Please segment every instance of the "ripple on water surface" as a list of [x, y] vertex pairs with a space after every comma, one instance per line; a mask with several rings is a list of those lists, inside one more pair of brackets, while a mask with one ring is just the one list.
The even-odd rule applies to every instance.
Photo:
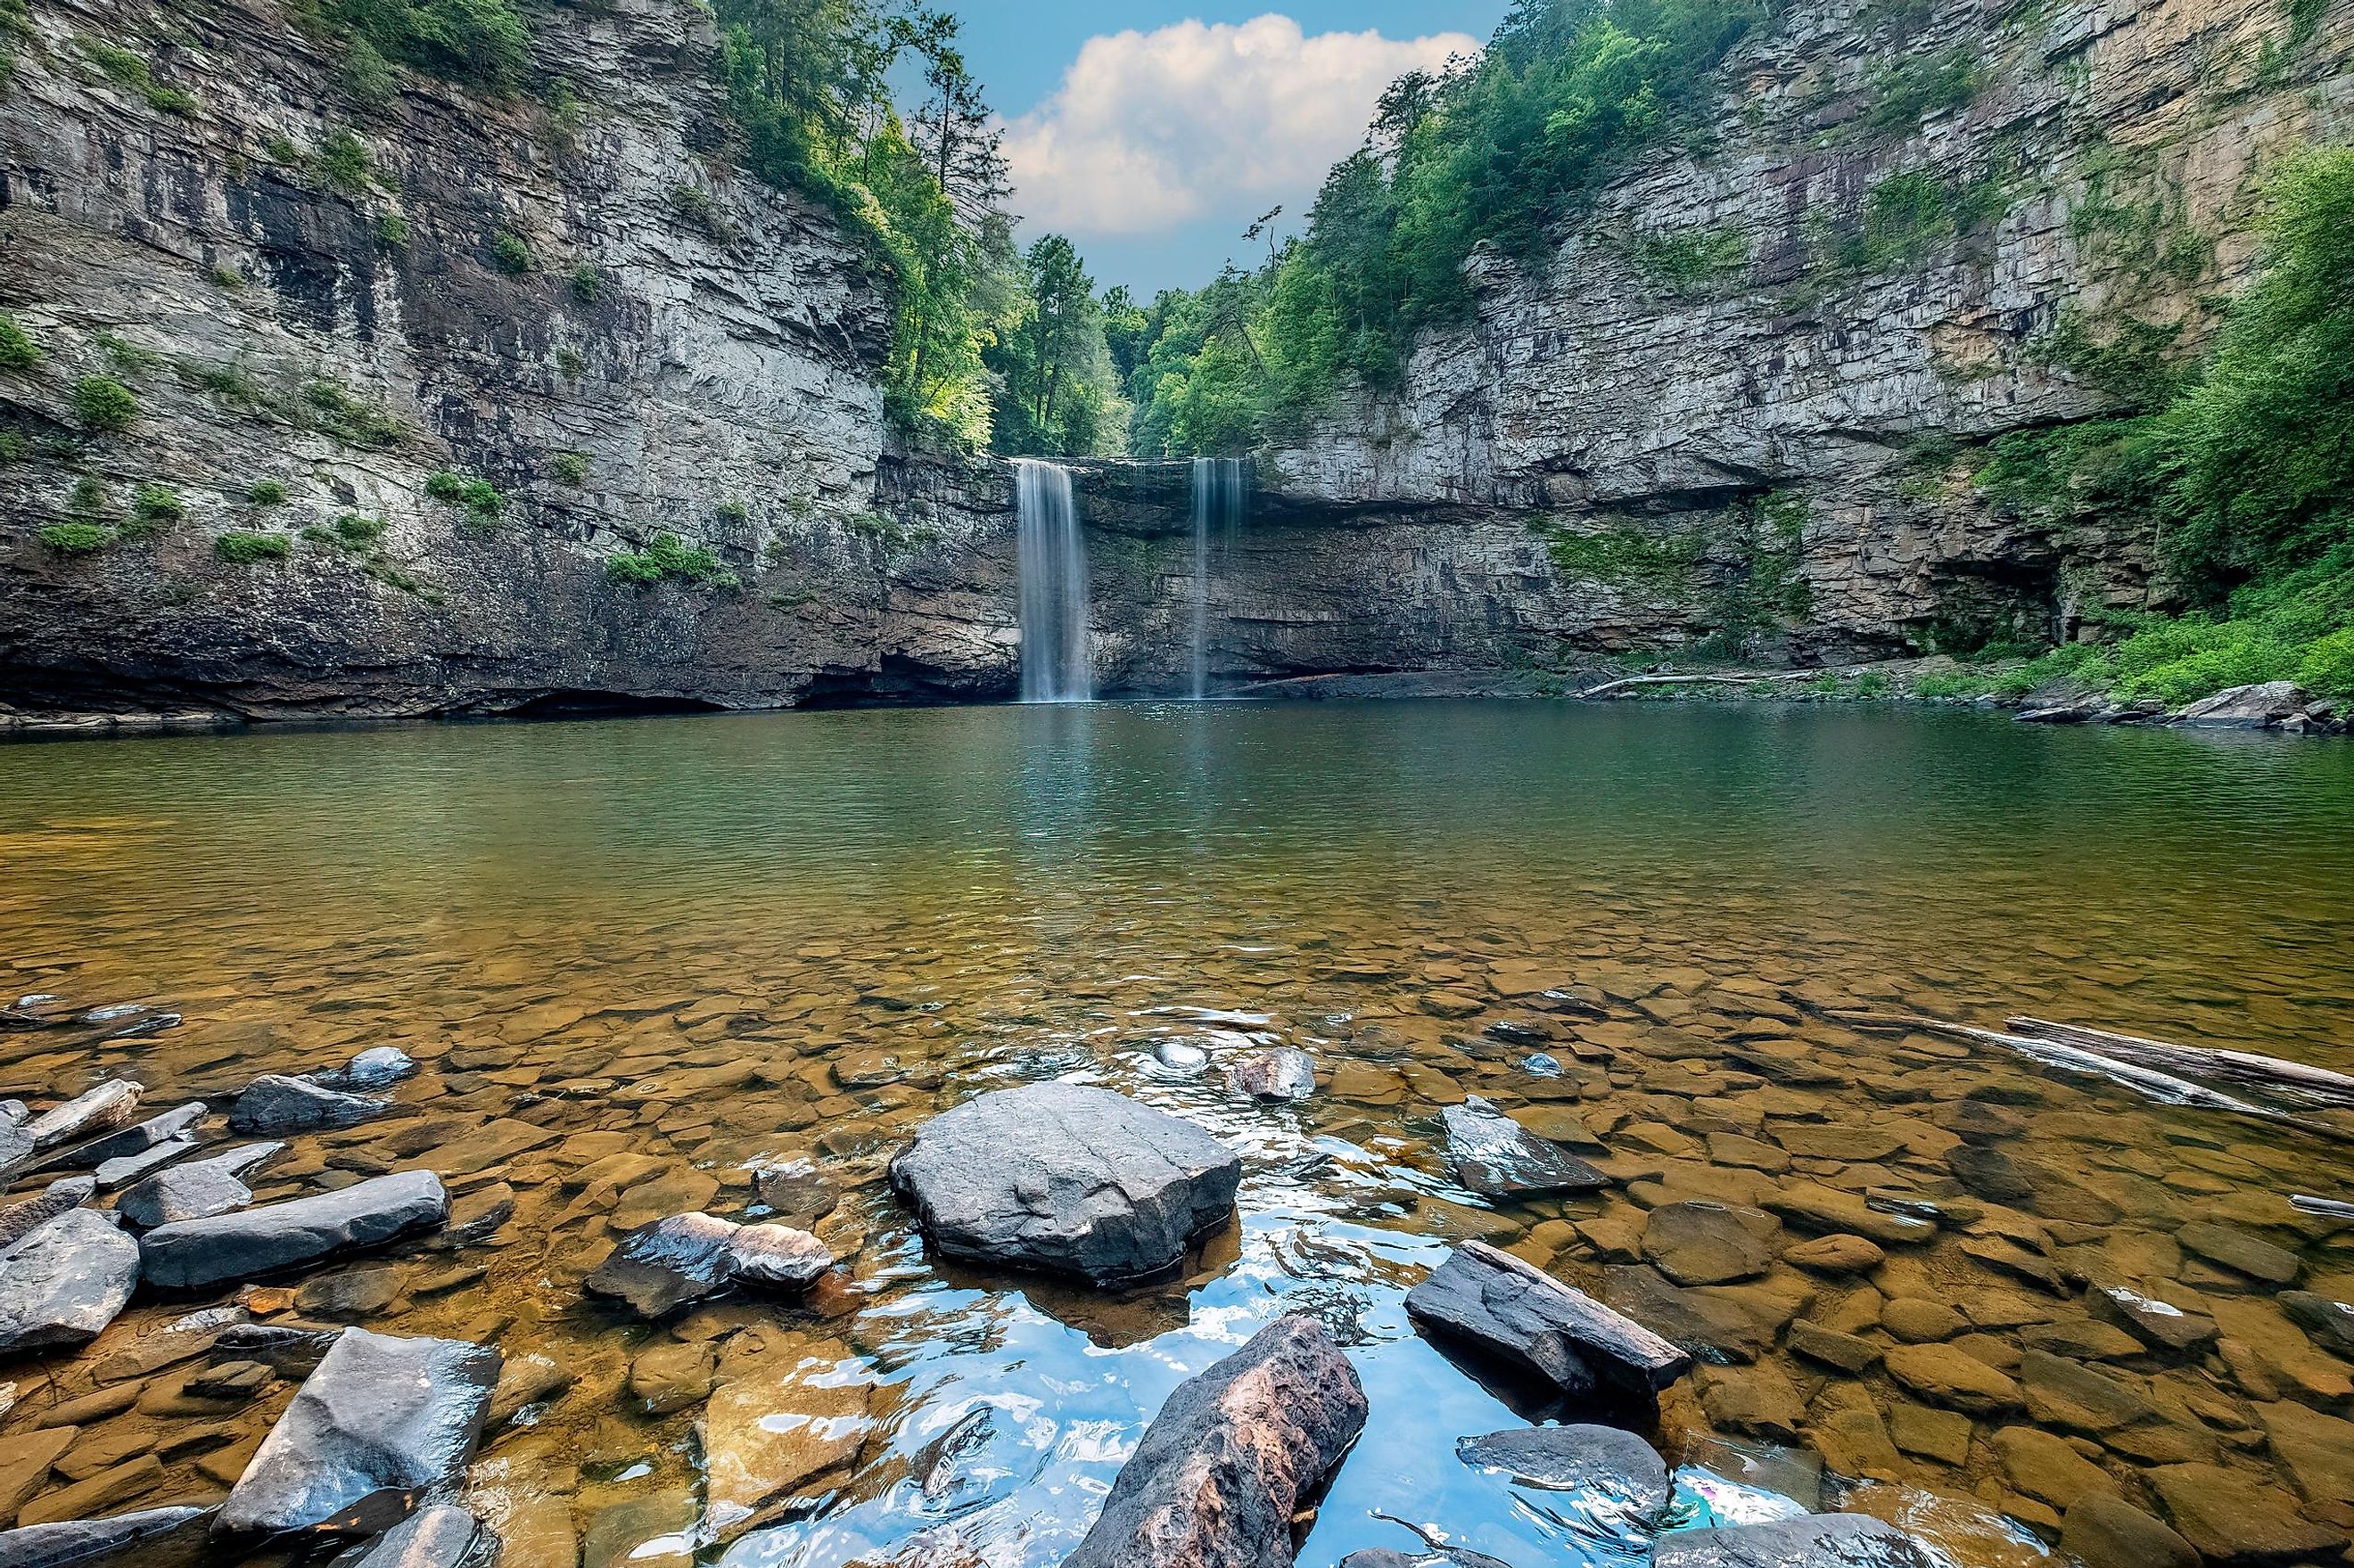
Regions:
[[[1966, 1564], [2036, 1561], [2068, 1501], [2092, 1489], [2188, 1518], [2193, 1485], [2230, 1487], [2242, 1516], [2343, 1527], [2354, 1453], [2348, 1347], [2291, 1311], [2234, 1238], [2268, 1244], [2317, 1297], [2354, 1297], [2354, 1234], [2287, 1210], [2288, 1191], [2350, 1195], [2346, 1149], [2211, 1114], [2163, 1108], [1978, 1045], [1840, 1028], [1818, 1011], [1846, 1004], [1993, 1023], [2016, 1012], [2354, 1068], [2354, 747], [2041, 730], [1967, 716], [1797, 709], [1415, 705], [1031, 708], [281, 734], [0, 749], [0, 956], [19, 991], [156, 1001], [187, 1014], [176, 1032], [96, 1048], [61, 1033], [0, 1035], [1, 1092], [44, 1100], [131, 1069], [163, 1104], [398, 1043], [423, 1062], [398, 1119], [307, 1137], [250, 1180], [264, 1202], [420, 1164], [506, 1222], [484, 1241], [401, 1249], [297, 1280], [296, 1316], [488, 1340], [557, 1369], [476, 1463], [472, 1497], [510, 1539], [509, 1563], [795, 1564], [1059, 1563], [1168, 1391], [1286, 1309], [1317, 1311], [1361, 1371], [1373, 1415], [1305, 1539], [1310, 1568], [1363, 1546], [1421, 1549], [1394, 1515], [1516, 1565], [1638, 1562], [1641, 1538], [1597, 1498], [1542, 1491], [1457, 1458], [1457, 1440], [1552, 1414], [1411, 1332], [1402, 1295], [1463, 1236], [1505, 1245], [1709, 1354], [1645, 1431], [1677, 1465], [1677, 1523], [1764, 1519], [1804, 1502], [1866, 1509], [1932, 1536]], [[1245, 1154], [1240, 1220], [1169, 1284], [1112, 1298], [929, 1260], [883, 1182], [887, 1157], [922, 1118], [980, 1090], [1055, 1076], [1104, 1083], [1202, 1122]], [[135, 1403], [100, 1397], [23, 1506], [29, 1520], [111, 1475], [104, 1510], [221, 1492], [293, 1390], [262, 1372], [234, 1392], [113, 1354], [203, 1302], [141, 1302], [91, 1351], [23, 1372], [0, 1442], [61, 1404], [141, 1380]], [[585, 1299], [579, 1283], [630, 1225], [683, 1209], [758, 1214], [757, 1172], [809, 1159], [833, 1202], [813, 1226], [849, 1262], [803, 1306], [726, 1298], [648, 1330]], [[1455, 1185], [1438, 1151], [1438, 1111], [1480, 1095], [1609, 1174], [1602, 1193], [1495, 1202]], [[2124, 1285], [2213, 1320], [2222, 1349], [2162, 1360], [2093, 1308], [2097, 1285]], [[1928, 1243], [1800, 1247], [1876, 1188], [1945, 1208]], [[1294, 1105], [1231, 1098], [1224, 1066], [1269, 1044], [1305, 1048], [1320, 1086]]]

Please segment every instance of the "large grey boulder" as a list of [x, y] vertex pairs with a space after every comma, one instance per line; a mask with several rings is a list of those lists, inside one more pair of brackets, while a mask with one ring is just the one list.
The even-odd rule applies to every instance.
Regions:
[[177, 1568], [200, 1557], [206, 1545], [210, 1508], [186, 1505], [157, 1508], [98, 1519], [59, 1521], [0, 1531], [0, 1568]]
[[1289, 1314], [1261, 1330], [1242, 1348], [1173, 1390], [1115, 1480], [1097, 1522], [1062, 1568], [1286, 1568], [1293, 1562], [1292, 1521], [1303, 1504], [1318, 1494], [1365, 1423], [1367, 1402], [1353, 1369], [1311, 1314]]
[[448, 1213], [448, 1196], [438, 1176], [429, 1171], [411, 1171], [377, 1177], [338, 1191], [206, 1218], [168, 1223], [146, 1233], [139, 1244], [148, 1281], [160, 1288], [194, 1290], [249, 1278], [371, 1247], [440, 1224]]
[[446, 1503], [426, 1507], [373, 1541], [354, 1547], [334, 1559], [328, 1568], [486, 1568], [497, 1560], [500, 1551], [499, 1539], [465, 1509]]
[[2289, 718], [2303, 715], [2313, 699], [2291, 682], [2280, 681], [2230, 688], [2190, 705], [2170, 722], [2190, 727], [2253, 729], [2271, 726]]
[[1691, 1357], [1674, 1344], [1590, 1297], [1553, 1278], [1524, 1261], [1479, 1241], [1469, 1241], [1457, 1247], [1436, 1271], [1407, 1293], [1405, 1306], [1417, 1326], [1455, 1339], [1543, 1380], [1564, 1393], [1584, 1393], [1602, 1383], [1647, 1399], [1669, 1385], [1691, 1366]]
[[1669, 1532], [1658, 1538], [1652, 1559], [1653, 1568], [1935, 1568], [1937, 1561], [1911, 1538], [1879, 1519], [1859, 1514], [1820, 1514], [1739, 1527]]
[[476, 1446], [503, 1361], [497, 1350], [463, 1341], [387, 1336], [355, 1328], [345, 1330], [261, 1444], [219, 1511], [217, 1531], [235, 1537], [378, 1532], [399, 1521], [419, 1504], [455, 1489]]
[[1446, 1137], [1445, 1157], [1451, 1175], [1461, 1186], [1487, 1196], [1508, 1197], [1595, 1190], [1610, 1184], [1606, 1175], [1548, 1140], [1536, 1136], [1477, 1096], [1441, 1112]]
[[207, 1218], [249, 1206], [254, 1196], [241, 1176], [285, 1150], [285, 1143], [271, 1141], [243, 1145], [203, 1160], [188, 1160], [136, 1181], [117, 1199], [116, 1213], [129, 1223], [147, 1230], [177, 1222]]
[[1910, 1534], [1867, 1514], [1807, 1514], [1801, 1519], [1778, 1519], [1760, 1526], [1734, 1526], [1719, 1531], [1669, 1531], [1651, 1550], [1652, 1568], [1935, 1568], [1935, 1560]]
[[332, 1089], [306, 1078], [266, 1074], [253, 1081], [240, 1096], [229, 1114], [229, 1129], [241, 1135], [276, 1136], [291, 1133], [355, 1126], [387, 1113], [393, 1107], [387, 1100]]
[[1052, 1081], [985, 1094], [929, 1120], [891, 1165], [891, 1179], [934, 1246], [949, 1257], [1075, 1277], [1099, 1285], [1122, 1284], [1166, 1274], [1178, 1267], [1190, 1243], [1228, 1223], [1242, 1172], [1238, 1157], [1200, 1128], [1106, 1089]]
[[105, 1216], [90, 1209], [75, 1208], [45, 1222], [0, 1256], [0, 1356], [86, 1344], [111, 1323], [126, 1305], [141, 1276], [139, 1245]]

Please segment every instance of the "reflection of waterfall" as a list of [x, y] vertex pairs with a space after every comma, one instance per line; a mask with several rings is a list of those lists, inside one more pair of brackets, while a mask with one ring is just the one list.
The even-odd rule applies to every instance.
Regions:
[[1077, 522], [1070, 472], [1059, 464], [1021, 458], [1014, 464], [1017, 475], [1021, 699], [1025, 702], [1088, 701], [1093, 695], [1091, 652], [1088, 643], [1088, 594], [1086, 558]]
[[1195, 457], [1193, 461], [1191, 511], [1193, 550], [1193, 588], [1190, 696], [1198, 701], [1206, 695], [1208, 674], [1207, 657], [1208, 587], [1214, 533], [1221, 550], [1231, 546], [1246, 516], [1247, 484], [1246, 460]]

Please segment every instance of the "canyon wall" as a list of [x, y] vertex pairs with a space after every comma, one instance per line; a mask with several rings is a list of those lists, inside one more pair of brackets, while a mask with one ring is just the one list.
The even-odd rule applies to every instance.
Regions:
[[[830, 214], [734, 172], [706, 14], [682, 0], [606, 0], [536, 12], [533, 90], [494, 97], [406, 74], [389, 102], [355, 96], [333, 44], [298, 28], [274, 0], [186, 0], [169, 6], [34, 0], [0, 109], [0, 302], [35, 344], [38, 363], [0, 376], [0, 713], [223, 714], [247, 718], [509, 712], [553, 706], [679, 703], [727, 706], [990, 693], [1011, 684], [1010, 494], [1000, 473], [888, 451], [877, 376], [889, 323], [866, 262]], [[607, 562], [672, 535], [695, 556], [655, 583], [616, 582]], [[136, 411], [110, 429], [77, 406], [90, 377], [127, 388]]]
[[[829, 212], [735, 171], [706, 14], [684, 0], [593, 0], [537, 9], [531, 90], [495, 97], [405, 74], [388, 101], [354, 92], [336, 50], [270, 0], [33, 0], [0, 103], [0, 299], [39, 357], [0, 372], [0, 728], [91, 714], [101, 726], [182, 712], [250, 719], [1009, 697], [1018, 662], [1012, 488], [1004, 465], [899, 450], [885, 430], [878, 380], [889, 315], [861, 252]], [[2257, 182], [2285, 148], [2354, 134], [2354, 0], [2168, 0], [1806, 1], [1734, 51], [1710, 124], [1631, 165], [1536, 263], [1476, 257], [1477, 313], [1421, 341], [1397, 389], [1351, 393], [1259, 456], [1253, 517], [1202, 584], [1219, 685], [1335, 672], [1553, 672], [1665, 650], [1819, 662], [2072, 634], [2092, 611], [2164, 605], [2168, 589], [2137, 526], [1992, 493], [1974, 477], [1999, 437], [2098, 417], [2116, 405], [2101, 354], [2140, 323], [2189, 352], [2251, 269]], [[1110, 692], [1183, 688], [1195, 592], [1182, 464], [1084, 470], [1100, 684]], [[93, 377], [133, 395], [127, 417], [80, 404]]]

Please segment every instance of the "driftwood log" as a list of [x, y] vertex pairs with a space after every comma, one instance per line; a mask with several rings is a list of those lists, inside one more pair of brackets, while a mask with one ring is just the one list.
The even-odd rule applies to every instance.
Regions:
[[2354, 1076], [2289, 1060], [2238, 1051], [2181, 1045], [2157, 1040], [2016, 1015], [2007, 1020], [2007, 1027], [2014, 1033], [2071, 1045], [2105, 1056], [2181, 1073], [2271, 1087], [2316, 1103], [2354, 1107]]
[[1862, 1011], [1824, 1010], [1825, 1018], [1859, 1029], [1883, 1031], [1917, 1031], [2008, 1049], [2041, 1064], [2115, 1081], [2159, 1103], [2245, 1117], [2338, 1143], [2354, 1144], [2354, 1130], [2260, 1105], [2164, 1072], [2126, 1062], [2062, 1042], [1984, 1029], [1920, 1015], [1875, 1013]]
[[1718, 684], [1739, 685], [1816, 680], [1828, 672], [1821, 670], [1806, 670], [1794, 672], [1761, 674], [1660, 674], [1622, 677], [1581, 689], [1575, 694], [1582, 700], [1607, 696], [1625, 690], [1673, 685]]

